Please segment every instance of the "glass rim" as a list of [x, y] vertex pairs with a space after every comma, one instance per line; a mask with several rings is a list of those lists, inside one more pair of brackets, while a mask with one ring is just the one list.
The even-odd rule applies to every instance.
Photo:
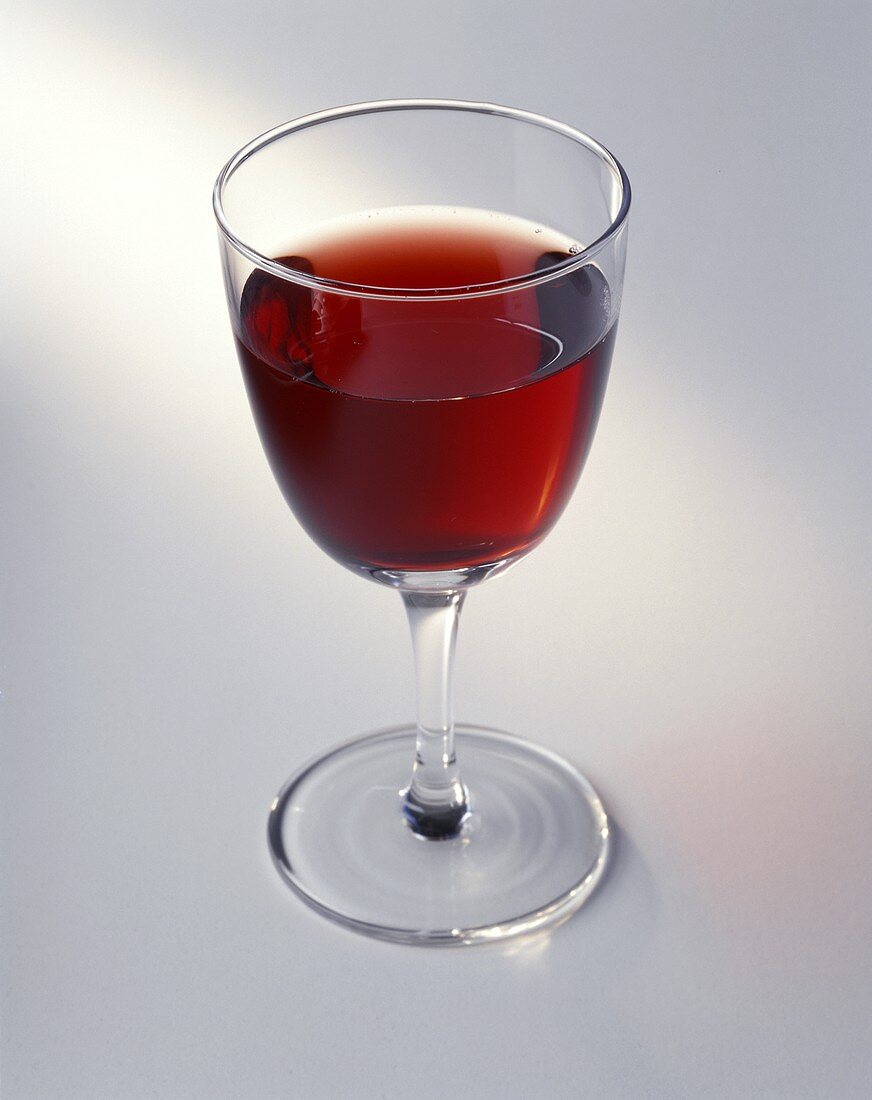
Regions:
[[[622, 165], [606, 147], [582, 131], [546, 116], [511, 107], [484, 102], [442, 99], [399, 99], [362, 102], [329, 109], [305, 115], [274, 127], [251, 140], [230, 158], [219, 173], [213, 189], [213, 210], [221, 233], [229, 245], [260, 269], [289, 282], [352, 297], [402, 300], [438, 298], [442, 300], [476, 298], [543, 284], [568, 274], [587, 264], [615, 238], [626, 222], [631, 202], [631, 190], [628, 177]], [[566, 259], [542, 271], [527, 273], [502, 280], [460, 287], [401, 288], [368, 286], [296, 271], [259, 252], [237, 236], [231, 228], [223, 204], [224, 189], [235, 172], [251, 157], [274, 142], [297, 132], [323, 123], [361, 115], [404, 110], [428, 110], [459, 111], [500, 116], [534, 125], [562, 135], [585, 147], [610, 168], [620, 181], [621, 201], [618, 211], [605, 231], [595, 240]]]

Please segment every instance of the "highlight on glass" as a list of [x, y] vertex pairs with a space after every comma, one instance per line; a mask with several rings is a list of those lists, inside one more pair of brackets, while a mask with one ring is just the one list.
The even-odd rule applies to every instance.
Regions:
[[526, 558], [557, 522], [575, 488], [594, 435], [611, 361], [621, 301], [630, 189], [623, 167], [601, 144], [570, 126], [520, 110], [482, 103], [412, 100], [359, 104], [300, 118], [263, 134], [233, 155], [216, 181], [214, 201], [232, 329], [252, 411], [273, 475], [297, 521], [328, 555], [363, 578], [397, 590], [406, 608], [412, 636], [418, 712], [415, 724], [368, 734], [337, 729], [338, 744], [298, 769], [281, 789], [269, 813], [268, 839], [274, 863], [286, 882], [320, 913], [361, 932], [394, 941], [451, 945], [488, 942], [535, 931], [565, 919], [585, 901], [601, 879], [609, 853], [609, 824], [599, 797], [578, 769], [546, 748], [502, 731], [454, 723], [451, 672], [459, 619], [468, 590]]

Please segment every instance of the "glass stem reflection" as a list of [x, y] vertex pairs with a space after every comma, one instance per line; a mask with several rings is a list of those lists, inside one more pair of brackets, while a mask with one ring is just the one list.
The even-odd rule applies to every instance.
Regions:
[[404, 794], [403, 811], [409, 826], [420, 836], [432, 839], [446, 839], [456, 836], [469, 812], [468, 794], [460, 778], [454, 748], [454, 731], [452, 689], [453, 660], [460, 612], [465, 596], [464, 591], [421, 592], [403, 590], [402, 594], [410, 625], [414, 653], [417, 700], [417, 737], [416, 754], [410, 785]]

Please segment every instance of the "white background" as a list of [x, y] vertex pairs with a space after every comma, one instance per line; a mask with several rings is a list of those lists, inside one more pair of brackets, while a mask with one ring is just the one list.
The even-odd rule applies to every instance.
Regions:
[[[450, 2], [178, 4], [21, 4], [4, 29], [2, 199], [4, 230], [2, 463], [3, 655], [2, 1093], [5, 1100], [263, 1098], [868, 1097], [872, 1070], [870, 619], [869, 19], [865, 4]], [[525, 946], [444, 952], [373, 943], [316, 918], [279, 882], [266, 857], [265, 809], [296, 764], [342, 737], [408, 719], [413, 707], [409, 645], [400, 600], [338, 568], [301, 535], [272, 482], [247, 410], [225, 313], [209, 194], [215, 174], [238, 145], [272, 125], [325, 106], [396, 95], [490, 99], [553, 115], [594, 133], [625, 162], [635, 190], [622, 324], [599, 435], [576, 497], [550, 540], [516, 570], [471, 595], [460, 634], [458, 716], [531, 736], [580, 764], [600, 790], [619, 828], [615, 865], [595, 899], [564, 927]]]

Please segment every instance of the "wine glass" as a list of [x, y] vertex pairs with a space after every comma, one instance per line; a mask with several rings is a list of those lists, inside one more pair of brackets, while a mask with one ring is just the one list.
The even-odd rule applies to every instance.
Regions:
[[528, 933], [563, 920], [587, 899], [602, 876], [609, 852], [609, 823], [597, 794], [575, 767], [545, 748], [496, 730], [453, 723], [451, 677], [459, 614], [469, 588], [515, 564], [546, 536], [570, 498], [592, 439], [606, 382], [620, 306], [630, 192], [624, 169], [600, 143], [566, 125], [521, 110], [472, 102], [413, 100], [360, 104], [310, 115], [269, 131], [242, 148], [223, 169], [213, 191], [227, 296], [239, 358], [256, 423], [275, 478], [302, 527], [339, 563], [401, 594], [410, 622], [416, 674], [418, 722], [346, 740], [296, 771], [270, 808], [268, 839], [275, 866], [289, 885], [317, 911], [360, 932], [400, 942], [453, 945], [492, 941]]

